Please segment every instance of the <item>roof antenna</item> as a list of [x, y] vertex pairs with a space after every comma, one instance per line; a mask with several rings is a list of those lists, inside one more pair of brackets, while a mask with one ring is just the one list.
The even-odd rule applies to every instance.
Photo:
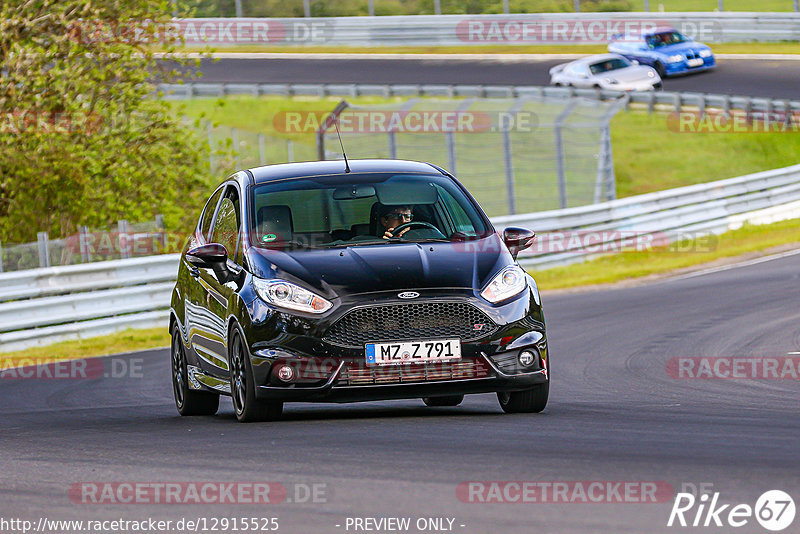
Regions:
[[338, 138], [339, 138], [341, 148], [345, 163], [345, 173], [350, 173], [351, 171], [348, 160], [346, 155], [338, 125], [338, 117], [334, 117], [334, 124], [336, 128]]

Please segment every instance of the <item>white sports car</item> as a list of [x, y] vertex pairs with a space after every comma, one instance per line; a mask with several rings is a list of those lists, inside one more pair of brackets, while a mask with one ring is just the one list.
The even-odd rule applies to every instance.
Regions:
[[586, 57], [551, 68], [549, 72], [551, 76], [551, 84], [558, 86], [568, 86], [582, 88], [596, 88], [621, 91], [646, 91], [662, 88], [662, 80], [655, 70], [650, 67], [633, 63], [624, 57], [616, 54], [603, 54]]

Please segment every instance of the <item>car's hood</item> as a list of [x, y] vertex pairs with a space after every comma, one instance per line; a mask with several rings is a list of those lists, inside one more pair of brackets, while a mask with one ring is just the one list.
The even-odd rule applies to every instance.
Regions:
[[597, 77], [603, 79], [607, 78], [616, 80], [621, 83], [626, 83], [637, 82], [645, 80], [653, 79], [653, 77], [648, 76], [648, 72], [653, 71], [650, 67], [638, 65], [632, 65], [632, 66], [597, 75]]
[[697, 52], [709, 48], [708, 46], [698, 42], [692, 41], [679, 43], [663, 46], [655, 49], [657, 52], [668, 55], [679, 54], [677, 53]]
[[306, 249], [285, 252], [251, 247], [248, 252], [248, 260], [254, 275], [261, 278], [278, 278], [302, 282], [329, 298], [360, 293], [383, 291], [398, 291], [435, 288], [481, 288], [488, 282], [488, 278], [504, 266], [512, 262], [511, 256], [499, 236], [493, 235], [479, 240], [460, 243], [424, 243], [364, 245], [344, 248]]

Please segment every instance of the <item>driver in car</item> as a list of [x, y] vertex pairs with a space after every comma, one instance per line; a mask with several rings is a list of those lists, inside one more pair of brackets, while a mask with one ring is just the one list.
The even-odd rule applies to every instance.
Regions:
[[411, 227], [407, 227], [400, 231], [398, 235], [393, 235], [393, 230], [400, 225], [413, 221], [412, 206], [384, 206], [380, 213], [379, 219], [383, 232], [382, 238], [387, 239], [400, 237], [408, 231]]

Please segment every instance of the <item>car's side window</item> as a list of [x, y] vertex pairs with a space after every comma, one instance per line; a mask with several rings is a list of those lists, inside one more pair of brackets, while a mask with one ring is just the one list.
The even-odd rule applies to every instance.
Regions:
[[224, 188], [219, 188], [211, 197], [204, 208], [199, 227], [202, 235], [204, 239], [208, 239], [210, 230], [217, 204]]
[[225, 195], [220, 204], [212, 231], [212, 237], [210, 241], [222, 244], [228, 252], [229, 258], [236, 263], [240, 264], [241, 249], [239, 240], [241, 224], [239, 212], [239, 196], [235, 186], [228, 186], [225, 191]]

